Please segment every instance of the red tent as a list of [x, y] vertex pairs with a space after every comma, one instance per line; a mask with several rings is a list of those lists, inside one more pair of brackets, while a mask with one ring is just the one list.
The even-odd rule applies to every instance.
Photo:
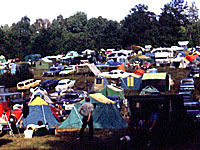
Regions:
[[195, 54], [197, 55], [187, 55], [186, 58], [188, 61], [192, 61], [196, 59], [199, 55]]
[[139, 75], [141, 75], [139, 76], [143, 75], [144, 72], [145, 74], [145, 70], [139, 69], [138, 69], [133, 73]]

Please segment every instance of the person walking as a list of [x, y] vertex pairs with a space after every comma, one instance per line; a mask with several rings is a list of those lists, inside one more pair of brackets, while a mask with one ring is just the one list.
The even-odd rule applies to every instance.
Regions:
[[82, 139], [84, 131], [84, 130], [88, 124], [89, 128], [89, 139], [93, 139], [93, 124], [92, 111], [94, 110], [94, 106], [91, 102], [90, 104], [90, 98], [88, 97], [85, 98], [86, 103], [83, 103], [80, 107], [78, 111], [83, 117], [82, 122], [82, 124], [83, 122], [82, 127], [79, 133], [79, 138], [78, 136], [77, 140]]

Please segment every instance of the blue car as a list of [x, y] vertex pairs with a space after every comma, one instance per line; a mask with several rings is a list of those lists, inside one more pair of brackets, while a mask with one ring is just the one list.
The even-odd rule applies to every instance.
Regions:
[[40, 87], [44, 88], [45, 90], [49, 90], [54, 89], [56, 85], [57, 85], [60, 80], [56, 79], [49, 79], [45, 80], [40, 83]]
[[43, 76], [58, 76], [60, 71], [61, 71], [65, 68], [64, 67], [63, 65], [59, 65], [61, 66], [51, 67], [48, 71], [44, 71], [43, 74]]

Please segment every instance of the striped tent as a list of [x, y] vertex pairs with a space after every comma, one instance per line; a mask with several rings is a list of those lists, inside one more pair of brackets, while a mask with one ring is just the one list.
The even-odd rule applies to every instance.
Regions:
[[141, 82], [142, 84], [141, 76], [137, 75], [130, 75], [130, 76], [122, 78], [122, 83], [121, 87], [124, 89], [128, 89], [139, 90], [140, 88]]
[[50, 126], [54, 126], [59, 124], [58, 122], [51, 111], [51, 110], [47, 102], [45, 101], [43, 96], [41, 95], [36, 95], [36, 97], [30, 102], [28, 106], [29, 106], [29, 113], [26, 118], [23, 118], [23, 125], [26, 126], [30, 124], [32, 124], [37, 125], [38, 121], [42, 121], [45, 124], [49, 123], [47, 124]]

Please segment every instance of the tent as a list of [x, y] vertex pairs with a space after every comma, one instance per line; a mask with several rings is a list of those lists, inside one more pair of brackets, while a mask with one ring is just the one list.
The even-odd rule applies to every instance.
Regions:
[[46, 58], [44, 58], [40, 59], [40, 60], [36, 62], [36, 69], [47, 69], [47, 70], [53, 65], [53, 61], [50, 60]]
[[134, 74], [136, 75], [131, 75], [127, 77], [122, 78], [122, 82], [121, 87], [124, 89], [130, 89], [139, 90], [140, 88], [141, 82], [142, 84], [141, 76]]
[[104, 77], [97, 77], [94, 79], [94, 83], [91, 89], [91, 91], [99, 91], [103, 89], [109, 84], [106, 78]]
[[133, 73], [140, 76], [144, 74], [145, 72], [145, 70], [138, 68], [140, 69], [138, 69]]
[[186, 58], [188, 61], [192, 61], [196, 59], [199, 55], [197, 54], [195, 55], [187, 55]]
[[[127, 128], [128, 126], [127, 122], [124, 120], [119, 111], [114, 101], [112, 101], [104, 96], [100, 93], [96, 93], [94, 94], [90, 94], [89, 96], [91, 100], [91, 103], [95, 103], [95, 108], [93, 111], [93, 124], [94, 128], [115, 129]], [[59, 129], [68, 128], [81, 128], [82, 122], [82, 117], [78, 112], [78, 110], [81, 105], [84, 101], [81, 102], [76, 104], [75, 105], [72, 110], [68, 117], [59, 127]]]
[[160, 92], [154, 87], [155, 86], [149, 85], [147, 86], [141, 90], [141, 91], [139, 95], [151, 95], [160, 94]]
[[41, 58], [41, 54], [31, 54], [26, 56], [25, 57], [25, 62], [34, 61], [32, 62], [37, 61]]
[[111, 85], [107, 85], [105, 88], [100, 91], [96, 92], [98, 93], [102, 93], [104, 96], [108, 97], [106, 96], [117, 96], [121, 98], [119, 99], [125, 99], [123, 90], [118, 88]]
[[29, 112], [26, 118], [23, 118], [23, 125], [26, 126], [30, 124], [32, 124], [37, 125], [38, 121], [42, 121], [45, 125], [47, 122], [49, 126], [54, 126], [59, 124], [58, 122], [51, 111], [51, 110], [48, 104], [44, 99], [43, 95], [41, 94], [37, 94], [28, 105], [29, 107]]
[[160, 73], [144, 73], [142, 79], [141, 89], [145, 88], [147, 85], [151, 85], [158, 89], [161, 92], [168, 92], [166, 91], [170, 90], [170, 75], [167, 73], [164, 72]]

